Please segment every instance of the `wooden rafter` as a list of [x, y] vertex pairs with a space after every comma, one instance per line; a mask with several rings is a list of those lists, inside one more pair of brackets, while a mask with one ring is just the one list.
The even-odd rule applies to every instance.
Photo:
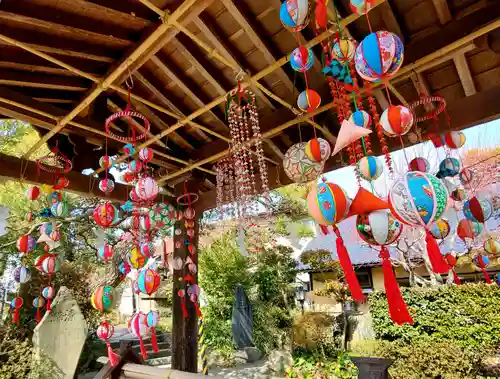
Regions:
[[466, 58], [465, 54], [457, 54], [453, 56], [453, 61], [457, 70], [461, 82], [466, 96], [471, 96], [476, 94], [476, 89], [472, 75]]
[[447, 3], [447, 0], [432, 0], [434, 6], [441, 24], [445, 24], [451, 21], [452, 17], [451, 12]]
[[[430, 91], [428, 83], [426, 79], [422, 74], [423, 73], [416, 72], [411, 76], [411, 80], [420, 98], [421, 97], [428, 97], [432, 95], [431, 91]], [[430, 103], [428, 103], [423, 106], [426, 112], [430, 112], [435, 109], [435, 108], [434, 104]]]
[[69, 113], [59, 121], [56, 127], [55, 127], [35, 144], [28, 151], [24, 156], [25, 159], [28, 159], [34, 151], [35, 151], [50, 138], [56, 134], [66, 126], [69, 121], [70, 121], [97, 98], [98, 95], [106, 89], [125, 72], [129, 69], [132, 63], [140, 59], [144, 52], [148, 50], [152, 46], [158, 43], [158, 39], [162, 37], [171, 26], [172, 22], [176, 20], [186, 12], [188, 12], [190, 8], [197, 0], [185, 0], [172, 14], [167, 21], [163, 23], [147, 38], [103, 80], [101, 81], [99, 86], [95, 86], [81, 102]]

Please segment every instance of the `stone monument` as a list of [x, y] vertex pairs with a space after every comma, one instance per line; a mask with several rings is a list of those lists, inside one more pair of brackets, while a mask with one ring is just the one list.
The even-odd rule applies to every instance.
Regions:
[[252, 306], [243, 288], [240, 284], [237, 284], [235, 292], [235, 296], [232, 313], [232, 327], [233, 339], [239, 350], [253, 345], [253, 319]]
[[46, 313], [41, 321], [34, 330], [33, 343], [37, 360], [43, 361], [44, 357], [49, 358], [58, 368], [61, 373], [60, 379], [73, 379], [77, 366], [88, 332], [88, 327], [79, 307], [70, 290], [63, 286], [59, 290], [52, 304], [51, 311]]

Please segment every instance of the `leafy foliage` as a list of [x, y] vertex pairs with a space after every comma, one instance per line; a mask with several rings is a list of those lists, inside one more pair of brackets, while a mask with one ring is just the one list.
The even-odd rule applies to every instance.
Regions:
[[313, 379], [332, 379], [330, 378], [346, 379], [357, 378], [358, 370], [347, 355], [340, 354], [334, 361], [324, 359], [324, 357], [313, 355], [305, 355], [295, 359], [293, 367], [286, 372], [286, 376], [290, 378]]
[[320, 272], [326, 271], [331, 272], [339, 279], [343, 277], [343, 272], [341, 268], [340, 263], [332, 258], [332, 253], [327, 250], [310, 250], [303, 253], [300, 258], [301, 262], [305, 265], [309, 266], [313, 271]]

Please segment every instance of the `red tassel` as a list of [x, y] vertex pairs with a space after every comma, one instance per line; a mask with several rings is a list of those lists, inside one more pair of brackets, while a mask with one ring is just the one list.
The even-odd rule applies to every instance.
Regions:
[[148, 359], [148, 355], [146, 350], [145, 347], [142, 337], [140, 336], [139, 338], [140, 342], [140, 346], [141, 354], [144, 360], [146, 360]]
[[328, 235], [329, 233], [327, 226], [323, 225], [319, 225], [321, 231], [324, 235]]
[[15, 308], [13, 315], [12, 322], [14, 324], [15, 324], [19, 325], [20, 321], [20, 313], [19, 308]]
[[453, 275], [455, 283], [458, 285], [462, 284], [461, 283], [461, 281], [459, 277], [455, 271], [456, 270], [452, 270]]
[[316, 0], [315, 16], [315, 20], [316, 28], [319, 29], [326, 29], [327, 27], [327, 14], [326, 1], [324, 0], [318, 0], [317, 2]]
[[197, 301], [194, 301], [193, 303], [195, 307], [198, 318], [202, 318], [202, 314]]
[[485, 279], [488, 284], [491, 284], [492, 282], [492, 281], [489, 275], [484, 267], [482, 267], [481, 270]]
[[181, 299], [181, 305], [183, 313], [183, 317], [185, 318], [189, 317], [188, 316], [186, 308], [186, 304], [185, 299], [183, 296]]
[[426, 230], [426, 235], [427, 251], [430, 262], [434, 273], [443, 274], [449, 272], [449, 267], [446, 262], [440, 251], [439, 247], [434, 237], [430, 234], [429, 230]]
[[51, 311], [51, 299], [47, 299], [46, 309], [48, 313], [49, 312]]
[[106, 343], [107, 347], [107, 350], [109, 362], [112, 367], [114, 367], [118, 364], [120, 360], [120, 356], [114, 352], [109, 342]]
[[153, 349], [153, 350], [155, 353], [159, 352], [159, 350], [157, 342], [157, 338], [155, 332], [155, 327], [151, 328], [151, 341]]
[[351, 293], [352, 298], [356, 301], [360, 302], [364, 300], [364, 297], [358, 280], [355, 273], [347, 250], [340, 235], [340, 233], [337, 227], [334, 227], [334, 231], [337, 235], [336, 244], [338, 258], [344, 273], [347, 284]]
[[394, 323], [401, 325], [405, 323], [413, 324], [413, 320], [410, 314], [409, 314], [407, 306], [403, 298], [391, 264], [389, 251], [383, 245], [380, 255], [382, 259], [382, 264], [384, 275], [384, 283], [388, 304], [389, 312], [390, 316]]
[[36, 316], [35, 318], [36, 320], [37, 325], [41, 320], [41, 312], [40, 307], [37, 307]]

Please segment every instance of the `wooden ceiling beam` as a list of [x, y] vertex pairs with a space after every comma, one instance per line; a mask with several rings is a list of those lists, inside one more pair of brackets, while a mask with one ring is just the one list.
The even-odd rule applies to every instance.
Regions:
[[[428, 82], [421, 72], [416, 72], [411, 76], [411, 80], [417, 92], [419, 97], [428, 97], [432, 95], [432, 93], [429, 88]], [[426, 112], [432, 112], [435, 108], [434, 103], [428, 103], [423, 105]]]
[[82, 92], [88, 90], [89, 86], [85, 81], [79, 78], [69, 77], [62, 78], [58, 76], [38, 74], [30, 72], [18, 72], [11, 70], [0, 70], [0, 85], [19, 87], [26, 87], [50, 89], [66, 91], [71, 91]]
[[154, 46], [159, 44], [159, 39], [163, 37], [174, 21], [190, 10], [197, 0], [185, 0], [170, 16], [167, 20], [163, 23], [152, 33], [130, 54], [121, 61], [121, 62], [106, 78], [99, 82], [75, 108], [58, 122], [58, 125], [54, 128], [30, 148], [24, 157], [26, 159], [49, 139], [61, 130], [75, 117], [98, 97], [105, 90], [125, 73], [130, 71], [130, 66], [144, 58], [144, 54]]
[[466, 96], [471, 96], [477, 93], [476, 88], [474, 82], [467, 60], [465, 54], [458, 54], [453, 56], [453, 61], [456, 68], [462, 85]]
[[436, 10], [438, 17], [439, 20], [442, 25], [446, 24], [452, 20], [452, 17], [450, 9], [447, 3], [447, 0], [432, 0], [434, 6]]
[[111, 36], [73, 27], [71, 26], [51, 22], [40, 19], [25, 16], [15, 13], [7, 12], [0, 9], [0, 21], [16, 24], [23, 28], [30, 30], [36, 29], [50, 35], [55, 35], [74, 40], [84, 41], [92, 44], [97, 44], [111, 48], [120, 49], [126, 48], [135, 45], [132, 41], [127, 40]]
[[[261, 38], [255, 31], [246, 17], [234, 3], [233, 0], [221, 0], [222, 3], [231, 15], [245, 32], [252, 42], [263, 55], [266, 62], [270, 65], [276, 64], [276, 59], [273, 55], [268, 47]], [[290, 93], [298, 92], [294, 84], [283, 69], [281, 66], [276, 71], [281, 81]]]
[[33, 73], [36, 72], [40, 73], [57, 75], [64, 76], [78, 76], [72, 72], [65, 69], [45, 66], [26, 64], [14, 62], [4, 61], [0, 61], [0, 69], [11, 69], [19, 71], [24, 71]]

